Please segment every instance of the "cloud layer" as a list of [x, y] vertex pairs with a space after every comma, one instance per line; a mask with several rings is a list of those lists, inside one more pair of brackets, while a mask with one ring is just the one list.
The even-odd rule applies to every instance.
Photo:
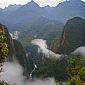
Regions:
[[62, 55], [56, 54], [50, 50], [49, 51], [48, 47], [46, 43], [46, 40], [40, 39], [34, 39], [34, 41], [33, 39], [31, 43], [34, 45], [37, 45], [38, 47], [38, 52], [40, 52], [44, 53], [47, 58], [54, 58], [58, 59], [62, 57], [60, 56]]
[[17, 85], [56, 85], [55, 80], [52, 78], [50, 78], [43, 80], [35, 78], [37, 79], [34, 79], [34, 81], [25, 80], [27, 79], [23, 76], [23, 68], [17, 63], [12, 63], [6, 62], [5, 64], [4, 62], [3, 70], [4, 68], [4, 72], [0, 73], [0, 80], [4, 80], [6, 82], [11, 84], [15, 83]]
[[11, 63], [5, 62], [7, 63], [4, 63], [3, 69], [5, 70], [1, 73], [0, 74], [1, 75], [0, 80], [3, 80], [11, 84], [12, 83], [17, 83], [17, 85], [22, 85], [22, 82], [24, 82], [24, 77], [22, 76], [23, 70], [21, 66], [19, 64], [15, 63]]

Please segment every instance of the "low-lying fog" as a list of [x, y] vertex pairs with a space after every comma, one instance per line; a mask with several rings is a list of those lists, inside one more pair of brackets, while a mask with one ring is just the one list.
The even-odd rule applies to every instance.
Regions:
[[3, 64], [5, 65], [3, 67], [4, 71], [0, 73], [0, 80], [3, 80], [11, 84], [15, 84], [14, 83], [17, 85], [56, 85], [55, 80], [52, 78], [45, 79], [43, 80], [35, 78], [34, 81], [30, 81], [25, 79], [27, 78], [23, 76], [23, 68], [17, 63], [11, 63], [7, 62]]
[[[54, 79], [55, 78], [49, 78], [41, 80], [43, 79], [39, 79], [35, 78], [33, 81], [27, 80], [25, 76], [23, 76], [23, 68], [16, 62], [11, 62], [13, 63], [7, 62], [5, 62], [3, 66], [3, 72], [0, 73], [0, 81], [5, 80], [3, 81], [7, 82], [11, 84], [15, 84], [14, 83], [17, 85], [56, 85], [56, 83]], [[56, 54], [49, 49], [48, 48], [46, 42], [46, 40], [40, 39], [34, 39], [34, 41], [33, 39], [31, 43], [34, 45], [36, 45], [40, 48], [38, 50], [45, 54], [47, 58], [48, 57], [49, 59], [49, 53], [52, 57], [53, 56], [57, 59], [61, 58], [61, 55], [57, 54]], [[77, 53], [84, 55], [85, 55], [85, 47], [81, 47], [77, 49], [72, 53], [75, 54], [79, 54]]]

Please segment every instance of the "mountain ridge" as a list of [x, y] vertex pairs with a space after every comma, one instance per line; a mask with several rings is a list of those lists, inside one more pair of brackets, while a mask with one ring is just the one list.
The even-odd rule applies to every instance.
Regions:
[[[85, 18], [84, 14], [85, 16], [84, 8], [85, 10], [85, 2], [84, 2], [80, 0], [68, 0], [70, 1], [65, 1], [58, 4], [57, 6], [53, 7], [48, 6], [42, 7], [41, 7], [36, 3], [37, 2], [31, 1], [26, 4], [21, 6], [17, 11], [18, 13], [19, 10], [23, 10], [22, 13], [27, 10], [28, 12], [28, 8], [30, 10], [29, 13], [33, 11], [35, 12], [34, 14], [36, 14], [36, 11], [38, 12], [38, 16], [42, 16], [41, 15], [46, 17], [50, 19], [55, 19], [60, 21], [64, 21], [63, 22], [69, 19], [75, 17], [79, 17], [77, 16], [84, 18]], [[16, 10], [12, 13], [16, 14]], [[12, 14], [8, 15], [11, 16], [12, 16]]]

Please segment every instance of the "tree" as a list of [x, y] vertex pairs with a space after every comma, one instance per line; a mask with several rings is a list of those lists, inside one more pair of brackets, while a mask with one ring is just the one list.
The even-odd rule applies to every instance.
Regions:
[[80, 81], [80, 77], [76, 75], [72, 77], [71, 80], [70, 80], [65, 84], [68, 85], [83, 85], [81, 79]]
[[[8, 55], [8, 46], [6, 40], [4, 27], [1, 25], [0, 28], [0, 72], [2, 72], [2, 65], [3, 67], [2, 63], [4, 62]], [[0, 85], [11, 85], [3, 81], [0, 81]]]
[[85, 85], [85, 57], [81, 57], [75, 56], [76, 57], [71, 57], [68, 62], [68, 69], [71, 79], [65, 84], [68, 85]]
[[71, 76], [77, 75], [81, 67], [80, 61], [76, 56], [72, 56], [68, 61], [68, 67], [67, 68], [70, 75]]
[[8, 55], [8, 46], [6, 40], [4, 28], [3, 26], [0, 26], [0, 63], [4, 62], [4, 61]]
[[82, 67], [78, 74], [80, 77], [80, 79], [83, 80], [81, 81], [85, 83], [85, 67]]
[[4, 27], [1, 25], [0, 28], [0, 72], [2, 72], [2, 67], [3, 65], [2, 64], [5, 60], [8, 55], [8, 46], [6, 40]]

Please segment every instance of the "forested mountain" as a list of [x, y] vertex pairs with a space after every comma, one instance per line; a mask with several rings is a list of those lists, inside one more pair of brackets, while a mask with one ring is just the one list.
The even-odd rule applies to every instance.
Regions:
[[53, 77], [58, 80], [63, 80], [61, 81], [67, 80], [68, 76], [68, 74], [66, 70], [67, 58], [66, 56], [66, 58], [62, 58], [59, 60], [52, 60], [48, 58], [44, 57], [42, 53], [38, 53], [37, 51], [38, 47], [31, 45], [30, 45], [29, 49], [28, 46], [26, 52], [25, 50], [19, 41], [15, 40], [13, 40], [9, 34], [8, 30], [7, 29], [4, 25], [0, 24], [0, 28], [3, 28], [5, 31], [5, 38], [6, 36], [9, 51], [9, 55], [7, 61], [10, 62], [16, 62], [16, 63], [18, 62], [24, 69], [24, 75], [26, 75], [26, 78], [30, 78], [29, 77], [30, 72], [34, 69], [34, 65], [35, 63], [38, 67], [38, 69], [32, 74], [36, 77], [43, 78], [49, 77]]
[[[28, 41], [30, 41], [35, 35], [40, 36], [37, 38], [42, 38], [47, 39], [51, 34], [54, 37], [55, 37], [56, 34], [56, 38], [58, 36], [60, 36], [62, 30], [60, 29], [63, 28], [63, 24], [62, 23], [66, 24], [64, 23], [69, 19], [73, 18], [74, 17], [78, 17], [85, 18], [85, 10], [84, 12], [85, 6], [85, 2], [84, 2], [80, 0], [73, 0], [65, 1], [54, 7], [47, 6], [43, 7], [40, 7], [37, 3], [32, 0], [32, 1], [24, 5], [11, 5], [4, 9], [1, 9], [0, 12], [1, 12], [0, 15], [1, 18], [0, 19], [1, 23], [5, 24], [11, 32], [14, 31], [20, 31], [20, 40], [24, 38], [25, 37], [29, 39], [24, 39], [22, 43], [28, 43]], [[26, 32], [26, 36], [25, 34]], [[53, 37], [53, 41], [54, 39]]]
[[22, 6], [20, 5], [15, 5], [17, 4], [13, 5], [9, 5], [8, 7], [6, 7], [2, 10], [5, 16], [7, 16], [18, 9], [20, 9], [18, 8]]
[[[9, 27], [10, 30], [13, 30], [16, 26], [19, 30], [20, 28], [17, 27], [18, 24], [22, 24], [27, 25], [24, 23], [28, 23], [29, 26], [29, 24], [33, 24], [32, 22], [36, 19], [40, 17], [41, 16], [51, 19], [60, 21], [61, 22], [67, 22], [65, 21], [71, 18], [76, 17], [76, 16], [79, 17], [85, 18], [85, 10], [84, 12], [85, 7], [85, 3], [83, 1], [79, 0], [68, 0], [70, 1], [65, 1], [61, 3], [55, 7], [45, 6], [47, 7], [39, 7], [39, 6], [36, 2], [32, 1], [26, 4], [27, 5], [21, 5], [23, 6], [19, 5], [13, 5], [15, 6], [11, 5], [7, 7], [8, 8], [3, 9], [3, 13], [5, 14], [4, 16], [6, 17], [3, 17], [4, 23], [5, 24]], [[0, 14], [2, 14], [1, 12]]]
[[83, 19], [79, 17], [74, 17], [76, 18], [73, 18], [67, 21], [67, 22], [64, 27], [60, 40], [57, 42], [55, 42], [54, 47], [55, 48], [53, 48], [55, 52], [63, 54], [68, 54], [72, 52], [77, 48], [81, 46], [85, 46], [85, 19]]
[[[27, 21], [29, 22], [27, 23], [34, 21], [32, 20], [38, 19], [36, 18], [42, 16], [50, 19], [57, 20], [64, 23], [65, 21], [69, 19], [78, 16], [76, 17], [80, 17], [85, 18], [85, 10], [84, 12], [85, 6], [85, 2], [84, 2], [80, 0], [68, 0], [70, 1], [65, 1], [54, 7], [47, 6], [45, 7], [40, 7], [36, 2], [32, 1], [26, 4], [27, 5], [21, 5], [23, 6], [19, 5], [14, 5], [14, 6], [12, 5], [8, 6], [8, 8], [3, 9], [4, 14], [9, 15], [6, 17], [7, 19], [4, 18], [5, 22], [10, 27], [9, 23], [11, 23], [12, 26], [12, 24], [15, 25], [16, 26], [17, 24], [26, 22]], [[14, 22], [16, 19], [16, 23], [14, 24]], [[8, 24], [7, 22], [8, 20], [9, 22]], [[13, 29], [12, 27], [11, 29]]]
[[5, 18], [7, 19], [3, 22], [9, 27], [10, 30], [18, 29], [22, 29], [19, 27], [17, 26], [20, 25], [21, 25], [22, 28], [23, 25], [28, 26], [34, 22], [34, 20], [35, 20], [41, 16], [43, 16], [45, 12], [45, 10], [43, 8], [39, 7], [39, 5], [33, 1], [32, 1], [30, 2], [25, 5], [23, 5], [16, 10], [11, 13], [7, 16]]
[[56, 36], [58, 38], [61, 34], [63, 26], [63, 24], [55, 20], [50, 20], [44, 17], [39, 17], [38, 19], [34, 21], [34, 23], [30, 25], [25, 25], [27, 26], [23, 25], [19, 31], [21, 31], [20, 37], [20, 41], [22, 41], [23, 45], [28, 45], [26, 44], [30, 42], [29, 41], [35, 38], [39, 38], [46, 39], [49, 43], [50, 45], [52, 41], [53, 43], [53, 41], [55, 38]]
[[85, 18], [85, 10], [84, 12], [85, 6], [85, 2], [84, 2], [80, 0], [70, 0], [63, 2], [58, 5], [57, 6], [53, 8], [52, 12], [55, 19], [61, 21], [61, 22], [65, 22], [70, 19], [74, 17], [80, 17]]
[[9, 51], [8, 56], [8, 57], [7, 61], [10, 62], [18, 62], [24, 69], [25, 74], [26, 74], [30, 73], [32, 69], [32, 63], [33, 65], [32, 61], [30, 65], [29, 59], [28, 55], [26, 58], [26, 52], [24, 48], [20, 42], [16, 40], [13, 40], [10, 35], [8, 30], [4, 25], [0, 24], [0, 30], [2, 27], [4, 31], [5, 29], [5, 35], [8, 46]]

